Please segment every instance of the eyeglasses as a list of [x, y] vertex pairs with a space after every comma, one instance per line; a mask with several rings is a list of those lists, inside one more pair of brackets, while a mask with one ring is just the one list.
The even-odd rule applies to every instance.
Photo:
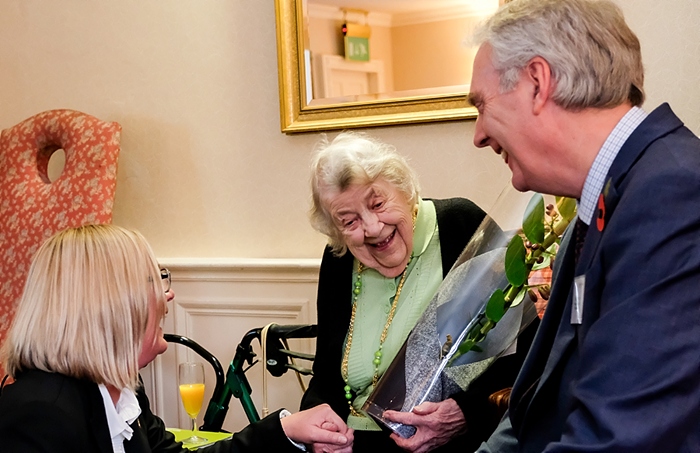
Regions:
[[171, 275], [170, 271], [166, 268], [161, 268], [160, 271], [160, 275], [161, 277], [164, 290], [165, 293], [169, 292], [171, 288]]

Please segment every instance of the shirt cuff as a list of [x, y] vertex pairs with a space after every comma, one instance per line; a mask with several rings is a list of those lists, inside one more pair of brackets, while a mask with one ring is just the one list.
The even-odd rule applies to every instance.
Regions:
[[[307, 451], [306, 446], [302, 443], [296, 442], [287, 436], [288, 440], [296, 447], [302, 451]], [[292, 415], [292, 413], [286, 409], [282, 409], [279, 413], [279, 415], [280, 419], [284, 418], [288, 416]]]

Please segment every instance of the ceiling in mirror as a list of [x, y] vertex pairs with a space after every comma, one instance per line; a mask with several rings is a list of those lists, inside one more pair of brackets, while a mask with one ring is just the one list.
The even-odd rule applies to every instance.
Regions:
[[[304, 47], [306, 62], [304, 74], [306, 85], [306, 101], [309, 106], [467, 92], [471, 74], [471, 65], [476, 49], [469, 45], [468, 39], [475, 26], [498, 7], [498, 0], [308, 0], [306, 5]], [[369, 29], [368, 49], [370, 62], [361, 63], [350, 61], [342, 28], [345, 23], [358, 24]]]
[[[498, 8], [499, 0], [276, 0], [277, 15], [282, 131], [291, 132], [465, 119], [476, 117], [476, 110], [466, 102], [475, 48], [468, 43], [474, 27]], [[361, 37], [362, 58], [356, 58], [348, 37]], [[362, 36], [351, 34], [355, 27], [364, 31]]]
[[452, 9], [457, 9], [475, 14], [492, 14], [498, 4], [498, 0], [493, 1], [485, 0], [311, 0], [311, 3], [321, 4], [341, 8], [351, 7], [368, 11], [382, 12], [391, 14], [398, 13], [414, 12], [428, 14], [432, 11], [436, 11]]

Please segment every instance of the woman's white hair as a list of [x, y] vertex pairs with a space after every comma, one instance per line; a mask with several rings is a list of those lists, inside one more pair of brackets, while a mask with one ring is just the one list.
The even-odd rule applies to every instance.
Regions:
[[417, 176], [402, 156], [397, 153], [394, 146], [382, 142], [365, 134], [352, 132], [342, 132], [331, 142], [324, 136], [315, 149], [311, 165], [312, 173], [311, 177], [312, 207], [310, 211], [310, 219], [313, 227], [328, 237], [330, 246], [335, 254], [340, 256], [345, 254], [347, 247], [340, 232], [322, 201], [322, 196], [333, 192], [340, 193], [353, 184], [369, 184], [381, 178], [391, 184], [400, 192], [405, 195], [410, 204], [417, 204], [420, 190]]
[[164, 315], [166, 300], [156, 259], [148, 243], [139, 233], [111, 225], [88, 225], [62, 231], [48, 239], [35, 254], [12, 326], [1, 352], [2, 362], [7, 372], [13, 377], [23, 370], [34, 369], [57, 373], [115, 387], [136, 389], [138, 382], [138, 362], [149, 318], [149, 300], [156, 300], [156, 314], [161, 320]]
[[500, 88], [503, 93], [515, 88], [521, 72], [532, 58], [539, 56], [547, 61], [552, 71], [555, 82], [553, 97], [555, 103], [565, 109], [574, 110], [592, 107], [599, 108], [613, 107], [628, 102], [635, 106], [641, 106], [645, 97], [643, 88], [644, 74], [641, 56], [640, 44], [636, 36], [626, 24], [621, 9], [609, 0], [515, 0], [506, 4], [477, 31], [475, 39], [478, 44], [488, 43], [492, 49], [492, 63], [500, 75]]

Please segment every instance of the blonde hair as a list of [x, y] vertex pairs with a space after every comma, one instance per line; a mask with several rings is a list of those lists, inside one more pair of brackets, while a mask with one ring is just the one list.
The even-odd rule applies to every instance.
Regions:
[[503, 93], [515, 88], [521, 72], [532, 58], [539, 56], [545, 59], [550, 66], [556, 84], [553, 95], [555, 103], [565, 109], [574, 110], [592, 107], [597, 108], [613, 107], [628, 102], [635, 106], [641, 106], [645, 97], [643, 88], [644, 76], [640, 44], [634, 32], [629, 28], [619, 7], [609, 0], [515, 0], [506, 4], [477, 31], [475, 40], [478, 44], [487, 43], [492, 47], [492, 63], [500, 75], [500, 88]]
[[402, 156], [397, 153], [394, 146], [382, 142], [365, 134], [352, 132], [342, 132], [331, 142], [324, 136], [316, 147], [311, 165], [312, 171], [311, 180], [312, 206], [310, 212], [310, 219], [313, 227], [328, 237], [330, 246], [334, 254], [341, 256], [347, 252], [347, 246], [342, 235], [321, 200], [322, 195], [330, 191], [342, 192], [353, 184], [370, 184], [381, 178], [388, 182], [404, 195], [410, 204], [418, 203], [420, 189], [417, 176]]
[[155, 300], [158, 309], [156, 314], [161, 320], [165, 313], [165, 295], [162, 291], [160, 273], [154, 254], [143, 236], [136, 232], [112, 225], [88, 225], [62, 231], [48, 239], [39, 249], [34, 257], [12, 326], [0, 354], [5, 369], [13, 377], [22, 370], [35, 369], [52, 372], [116, 387], [136, 389], [138, 382], [138, 361], [149, 318], [149, 300]]

